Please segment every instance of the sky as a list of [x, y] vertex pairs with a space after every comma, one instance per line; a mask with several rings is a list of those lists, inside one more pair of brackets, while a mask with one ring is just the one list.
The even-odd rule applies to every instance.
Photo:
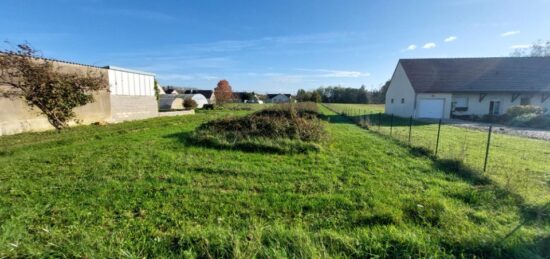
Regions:
[[220, 79], [228, 79], [234, 90], [267, 93], [295, 93], [297, 89], [314, 89], [321, 86], [335, 86], [378, 88], [390, 78], [400, 58], [478, 57], [508, 56], [517, 48], [526, 48], [538, 40], [550, 40], [550, 0], [326, 0], [234, 0], [230, 1], [198, 0], [194, 1], [86, 0], [0, 0], [0, 37], [2, 49], [11, 48], [20, 42], [28, 42], [44, 56], [86, 64], [102, 66], [111, 65], [155, 73], [160, 84], [207, 89], [213, 89]]

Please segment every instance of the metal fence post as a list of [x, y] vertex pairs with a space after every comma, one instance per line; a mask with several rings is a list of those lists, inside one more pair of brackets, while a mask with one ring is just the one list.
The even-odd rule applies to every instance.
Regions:
[[392, 112], [390, 120], [390, 136], [392, 136], [393, 126], [393, 118], [394, 116]]
[[440, 118], [438, 125], [437, 139], [436, 141], [435, 156], [437, 156], [439, 143], [440, 138], [440, 134], [441, 124], [442, 120]]
[[484, 165], [483, 171], [486, 172], [488, 160], [489, 154], [490, 145], [492, 130], [492, 125], [490, 125], [488, 133], [487, 143], [486, 148], [486, 152], [485, 156]]
[[413, 119], [411, 115], [410, 117], [409, 123], [409, 127], [408, 142], [410, 146], [411, 144], [411, 140], [412, 124], [413, 120], [411, 119]]

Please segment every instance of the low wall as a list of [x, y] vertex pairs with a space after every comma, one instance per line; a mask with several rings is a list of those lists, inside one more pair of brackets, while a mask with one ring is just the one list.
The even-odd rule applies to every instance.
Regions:
[[[0, 97], [0, 135], [10, 135], [24, 132], [48, 130], [53, 128], [46, 118], [38, 108], [31, 109], [20, 97], [12, 98], [6, 98]], [[76, 117], [82, 124], [89, 124], [95, 122], [108, 121], [110, 118], [110, 97], [108, 92], [101, 92], [94, 95], [95, 101], [84, 106], [75, 109]], [[74, 125], [77, 123], [73, 122], [69, 125]]]

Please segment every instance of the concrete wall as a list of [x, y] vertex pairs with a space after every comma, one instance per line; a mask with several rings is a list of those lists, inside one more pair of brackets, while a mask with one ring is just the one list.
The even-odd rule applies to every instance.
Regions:
[[[394, 73], [389, 87], [386, 94], [385, 107], [385, 114], [393, 114], [397, 116], [404, 117], [409, 117], [414, 115], [415, 105], [415, 92], [403, 68], [399, 62]], [[405, 99], [403, 103], [401, 103], [401, 99]]]
[[550, 97], [545, 102], [541, 102], [542, 100], [542, 94], [529, 94], [521, 95], [512, 102], [513, 93], [502, 93], [488, 94], [484, 97], [482, 101], [479, 101], [480, 97], [480, 93], [454, 93], [453, 96], [453, 100], [460, 97], [467, 97], [468, 109], [467, 111], [460, 112], [456, 111], [452, 113], [455, 115], [476, 115], [480, 116], [485, 115], [489, 113], [489, 106], [491, 101], [500, 101], [500, 114], [504, 114], [509, 107], [520, 105], [520, 101], [522, 97], [531, 97], [531, 105], [546, 107], [548, 115], [550, 112]]
[[[46, 116], [42, 115], [41, 111], [37, 108], [31, 109], [21, 98], [17, 97], [12, 99], [0, 97], [0, 136], [32, 131], [40, 131], [54, 129], [48, 121]], [[104, 122], [110, 120], [110, 96], [108, 92], [97, 92], [94, 96], [95, 101], [84, 106], [75, 108], [76, 118], [81, 124], [88, 124], [96, 122]], [[76, 125], [76, 122], [71, 122], [70, 125]]]
[[[127, 95], [117, 95], [112, 91], [101, 91], [94, 94], [95, 101], [84, 106], [75, 108], [76, 120], [83, 124], [88, 124], [96, 122], [116, 122], [149, 118], [158, 116], [158, 105], [155, 97], [153, 88], [154, 84], [154, 77], [149, 74], [143, 74], [125, 71], [109, 72], [112, 71], [102, 68], [62, 62], [52, 61], [53, 65], [58, 71], [66, 73], [79, 73], [84, 74], [91, 73], [102, 76], [111, 89], [115, 91], [129, 94]], [[37, 108], [31, 109], [22, 99], [18, 97], [10, 99], [4, 97], [0, 97], [0, 135], [7, 135], [31, 131], [39, 131], [53, 129], [47, 119]], [[3, 90], [9, 86], [0, 86]], [[75, 125], [77, 122], [71, 122], [70, 125]], [[111, 73], [114, 78], [109, 76]]]
[[111, 117], [110, 122], [119, 122], [123, 121], [144, 119], [158, 116], [158, 104], [155, 96], [132, 96], [110, 95], [111, 109]]
[[[0, 135], [7, 135], [31, 131], [39, 131], [53, 129], [47, 119], [38, 108], [31, 109], [20, 97], [8, 98], [4, 97], [0, 97]], [[83, 124], [87, 124], [95, 122], [106, 121], [110, 119], [110, 95], [108, 91], [102, 91], [94, 94], [95, 101], [84, 106], [75, 108], [76, 118]], [[76, 64], [57, 62], [52, 62], [54, 68], [63, 73], [92, 74], [102, 76], [107, 85], [107, 71], [101, 68]], [[3, 86], [2, 89], [8, 89], [10, 86]], [[75, 122], [71, 122], [70, 125], [75, 125]]]

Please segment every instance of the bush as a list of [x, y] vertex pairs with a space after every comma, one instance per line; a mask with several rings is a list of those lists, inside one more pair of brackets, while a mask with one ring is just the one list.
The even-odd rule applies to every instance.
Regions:
[[538, 115], [534, 113], [529, 113], [527, 114], [523, 114], [515, 117], [510, 120], [509, 124], [512, 126], [523, 127], [527, 127], [529, 126], [529, 122], [537, 117]]
[[184, 108], [190, 110], [196, 108], [198, 105], [196, 101], [191, 99], [192, 98], [186, 98], [183, 103]]
[[531, 127], [545, 129], [550, 129], [550, 115], [539, 115], [534, 118], [532, 118], [529, 122], [529, 126]]
[[517, 106], [513, 106], [509, 108], [506, 112], [507, 115], [512, 119], [519, 116], [523, 115], [530, 114], [540, 115], [544, 113], [544, 108], [539, 106], [527, 105], [521, 105]]

